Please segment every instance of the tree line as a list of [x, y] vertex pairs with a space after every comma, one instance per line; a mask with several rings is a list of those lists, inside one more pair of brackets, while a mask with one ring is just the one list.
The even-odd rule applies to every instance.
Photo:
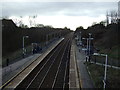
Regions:
[[[116, 46], [120, 46], [120, 42], [118, 38], [119, 38], [119, 33], [120, 23], [119, 22], [117, 23], [112, 23], [106, 26], [104, 24], [100, 23], [95, 24], [91, 26], [86, 29], [85, 29], [81, 26], [77, 28], [76, 29], [75, 33], [78, 34], [81, 32], [82, 32], [81, 35], [82, 33], [82, 37], [87, 38], [89, 37], [89, 33], [92, 33], [92, 37], [95, 39], [93, 41], [94, 47], [101, 47], [105, 49], [110, 49]], [[86, 44], [86, 42], [87, 41], [83, 40], [83, 43]]]
[[65, 28], [61, 28], [45, 27], [37, 27], [25, 28], [17, 27], [13, 21], [12, 20], [8, 20], [4, 19], [2, 21], [2, 56], [4, 56], [17, 50], [21, 48], [22, 48], [22, 42], [23, 36], [29, 36], [29, 40], [28, 38], [25, 43], [26, 46], [31, 45], [31, 43], [42, 43], [44, 42], [52, 40], [50, 39], [59, 38], [61, 36], [63, 36], [70, 32], [71, 32], [70, 29]]

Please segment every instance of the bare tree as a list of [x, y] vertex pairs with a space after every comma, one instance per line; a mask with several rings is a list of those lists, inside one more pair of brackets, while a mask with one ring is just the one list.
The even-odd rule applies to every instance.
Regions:
[[33, 24], [36, 28], [36, 21], [37, 15], [34, 15], [33, 18], [33, 22], [34, 22]]
[[107, 11], [106, 16], [106, 24], [109, 25], [109, 15]]
[[107, 26], [111, 21], [111, 24], [119, 22], [118, 21], [118, 12], [115, 10], [110, 11], [109, 13], [107, 12], [106, 16], [106, 20]]
[[112, 25], [113, 23], [117, 23], [118, 13], [118, 12], [114, 10], [110, 12], [111, 20]]
[[19, 24], [19, 28], [20, 27], [23, 25], [22, 16], [20, 16]]
[[36, 24], [36, 27], [44, 27], [44, 25], [42, 24]]
[[29, 21], [30, 27], [34, 27], [33, 26], [35, 27], [37, 25], [36, 22], [37, 15], [33, 15], [35, 16], [29, 16]]
[[32, 27], [32, 23], [31, 16], [29, 16], [29, 23], [30, 27]]
[[23, 23], [22, 16], [19, 17], [21, 18], [16, 18], [12, 19], [17, 26], [20, 27], [24, 24]]
[[120, 22], [120, 0], [118, 3], [118, 22]]

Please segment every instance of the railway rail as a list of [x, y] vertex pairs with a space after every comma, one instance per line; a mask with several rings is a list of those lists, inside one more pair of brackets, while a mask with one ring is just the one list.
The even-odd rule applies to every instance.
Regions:
[[19, 83], [15, 89], [15, 90], [18, 89], [23, 89], [25, 90], [33, 88], [37, 89], [48, 88], [53, 90], [57, 88], [60, 88], [64, 90], [66, 88], [70, 89], [69, 88], [69, 68], [70, 52], [72, 38], [72, 34], [68, 34], [62, 42], [58, 44], [59, 45], [55, 47], [41, 62], [41, 63], [38, 64], [29, 74], [24, 80]]

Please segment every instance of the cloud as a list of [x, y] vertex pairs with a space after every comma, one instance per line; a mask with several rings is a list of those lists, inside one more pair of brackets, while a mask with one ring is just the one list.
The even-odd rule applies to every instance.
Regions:
[[[117, 2], [6, 2], [2, 3], [2, 15], [5, 16], [10, 16], [8, 17], [15, 16], [19, 17], [21, 16], [25, 17], [26, 15], [27, 17], [30, 16], [37, 15], [39, 18], [36, 19], [40, 20], [36, 22], [47, 25], [51, 25], [55, 27], [64, 27], [66, 26], [70, 28], [75, 30], [76, 27], [80, 26], [84, 26], [86, 28], [92, 24], [94, 22], [98, 22], [104, 20], [105, 20], [105, 15], [107, 11], [113, 10], [117, 10]], [[24, 22], [25, 22], [28, 20], [24, 18], [25, 19]]]
[[40, 3], [34, 2], [23, 3], [21, 2], [9, 2], [7, 3], [3, 3], [2, 8], [2, 12], [3, 16], [10, 16], [15, 15], [19, 16], [32, 15], [38, 14], [39, 15], [60, 15], [60, 14], [68, 16], [94, 16], [92, 17], [97, 16], [104, 13], [104, 15], [106, 11], [109, 10], [113, 9], [117, 9], [117, 3], [109, 2], [105, 3], [107, 2], [98, 2], [100, 3], [92, 2], [46, 2], [48, 3], [44, 2], [38, 2]]
[[[34, 2], [118, 2], [120, 0], [34, 0]], [[2, 0], [4, 1], [1, 0], [0, 2], [33, 2], [33, 0]]]
[[[73, 17], [75, 16], [69, 16], [60, 15], [56, 16], [38, 16], [35, 20], [36, 23], [47, 25], [50, 25], [56, 28], [62, 28], [67, 27], [73, 30], [74, 30], [77, 28], [75, 27], [82, 26], [85, 28], [87, 28], [87, 27], [92, 25], [93, 22], [99, 22], [103, 20], [105, 20], [106, 17], [103, 15], [100, 16], [96, 18], [94, 17], [89, 18], [88, 16], [77, 16]], [[29, 17], [23, 17], [23, 22], [28, 25], [29, 25]], [[15, 19], [18, 17], [11, 17], [9, 18]]]

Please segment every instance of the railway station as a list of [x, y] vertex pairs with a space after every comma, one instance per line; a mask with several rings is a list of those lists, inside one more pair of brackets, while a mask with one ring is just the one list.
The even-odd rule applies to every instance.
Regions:
[[24, 2], [21, 0], [17, 2], [17, 0], [12, 0], [15, 2], [6, 2], [9, 0], [5, 0], [3, 3], [3, 16], [0, 16], [0, 24], [1, 28], [0, 33], [0, 40], [2, 44], [0, 48], [1, 52], [0, 57], [1, 55], [0, 62], [0, 90], [15, 90], [20, 89], [27, 90], [31, 89], [40, 90], [44, 89], [53, 90], [83, 90], [89, 89], [93, 90], [98, 88], [99, 89], [104, 90], [116, 88], [120, 88], [120, 59], [119, 61], [120, 56], [119, 53], [120, 45], [118, 37], [118, 29], [120, 26], [120, 1], [116, 2], [96, 2], [96, 0], [93, 0], [93, 2], [77, 2], [67, 2], [70, 0], [63, 2], [45, 2], [29, 2]]
[[[6, 72], [5, 71], [2, 73], [5, 73], [4, 75], [8, 73], [10, 74], [9, 70], [12, 72], [18, 72], [10, 75], [12, 76], [7, 79], [9, 80], [4, 81], [4, 83], [1, 87], [2, 89], [11, 88], [15, 89], [24, 88], [28, 88], [26, 89], [33, 88], [68, 88], [72, 89], [77, 88], [85, 88], [85, 87], [89, 88], [93, 88], [93, 85], [91, 85], [91, 81], [86, 69], [84, 65], [83, 66], [81, 64], [85, 61], [85, 56], [84, 54], [82, 58], [78, 56], [80, 53], [76, 43], [75, 44], [75, 39], [73, 39], [73, 33], [69, 34], [66, 37], [62, 38], [55, 42], [47, 49], [43, 53], [32, 56], [35, 58], [26, 58], [26, 62], [27, 61], [31, 59], [31, 61], [27, 62], [28, 63], [24, 65], [25, 62], [21, 60], [22, 63], [20, 67], [20, 65], [16, 66], [18, 62], [14, 63], [9, 66], [6, 67], [2, 70], [6, 70], [5, 68], [10, 69]], [[84, 74], [81, 70], [79, 66], [81, 66], [83, 67], [81, 68], [85, 69]], [[22, 68], [18, 69], [17, 68], [21, 67], [22, 65]], [[4, 76], [3, 78], [5, 80], [4, 78], [8, 78]], [[35, 46], [37, 45], [35, 44], [34, 44]], [[87, 74], [87, 79], [86, 77]], [[79, 60], [80, 58], [80, 61]], [[83, 73], [80, 73], [81, 72]]]

